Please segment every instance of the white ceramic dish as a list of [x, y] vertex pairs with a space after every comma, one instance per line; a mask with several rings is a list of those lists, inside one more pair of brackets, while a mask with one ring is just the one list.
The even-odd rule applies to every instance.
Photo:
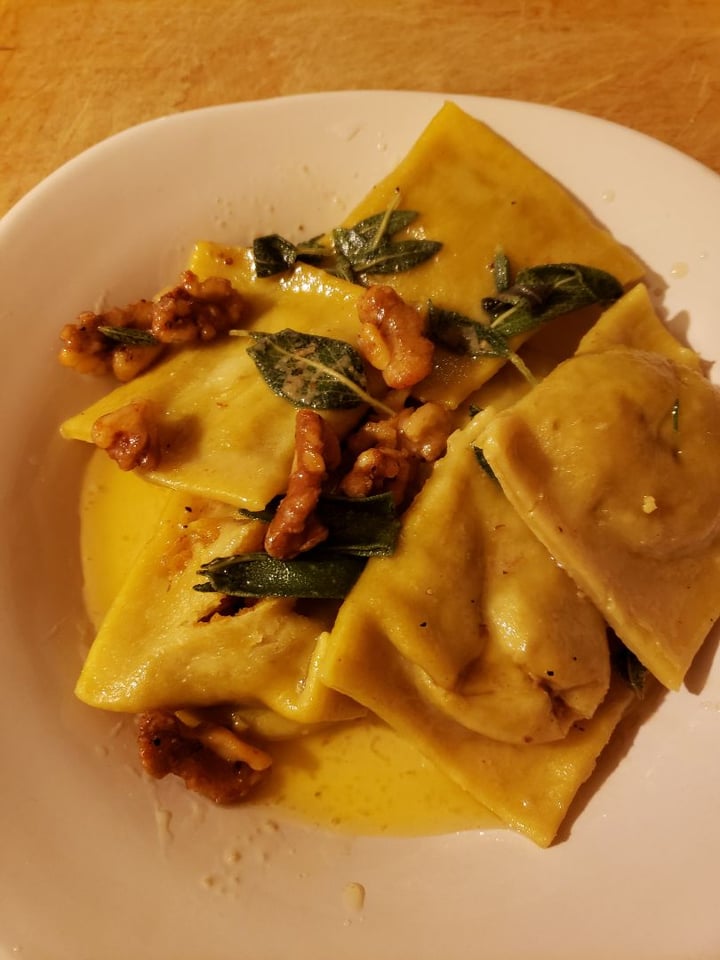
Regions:
[[[128, 727], [74, 702], [72, 692], [85, 630], [77, 552], [76, 492], [85, 451], [57, 439], [57, 423], [98, 389], [55, 365], [58, 330], [82, 308], [149, 295], [176, 275], [195, 239], [245, 242], [265, 230], [317, 232], [336, 221], [399, 159], [443, 100], [441, 95], [356, 92], [231, 105], [171, 117], [132, 129], [95, 147], [49, 177], [0, 222], [0, 307], [4, 337], [1, 394], [3, 536], [0, 551], [0, 746], [2, 759], [0, 889], [0, 956], [42, 960], [198, 960], [338, 960], [594, 959], [695, 960], [720, 957], [720, 917], [716, 906], [720, 796], [720, 662], [712, 667], [712, 638], [691, 673], [687, 689], [666, 699], [635, 733], [619, 739], [573, 816], [561, 842], [545, 852], [507, 831], [489, 831], [419, 839], [353, 839], [300, 827], [261, 810], [216, 811], [169, 784], [152, 785], [138, 774]], [[679, 153], [631, 131], [583, 115], [517, 102], [453, 97], [466, 109], [491, 123], [574, 191], [658, 275], [653, 283], [668, 317], [708, 359], [720, 357], [717, 278], [720, 267], [720, 178]], [[354, 882], [366, 889], [363, 909], [347, 885]]]

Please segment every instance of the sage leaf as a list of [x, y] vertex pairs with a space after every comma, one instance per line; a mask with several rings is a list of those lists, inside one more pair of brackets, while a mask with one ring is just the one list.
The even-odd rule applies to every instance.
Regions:
[[161, 342], [154, 336], [150, 330], [129, 327], [107, 326], [102, 325], [97, 328], [100, 333], [107, 338], [119, 344], [131, 346], [157, 345]]
[[562, 263], [537, 266], [520, 271], [512, 284], [505, 292], [483, 300], [482, 305], [489, 319], [486, 323], [430, 304], [428, 316], [429, 331], [432, 338], [452, 351], [474, 357], [490, 356], [507, 358], [517, 362], [509, 342], [515, 337], [532, 332], [553, 318], [596, 303], [609, 303], [619, 298], [623, 292], [621, 284], [611, 275], [599, 269], [571, 263]]
[[[367, 557], [391, 555], [394, 551], [401, 523], [397, 517], [395, 504], [391, 494], [383, 493], [360, 498], [353, 498], [336, 495], [321, 495], [314, 513], [328, 531], [327, 537], [322, 544], [323, 553], [341, 553]], [[283, 497], [279, 496], [269, 502], [263, 510], [256, 511], [240, 508], [239, 512], [245, 518], [271, 522]]]
[[369, 239], [352, 228], [343, 228], [339, 227], [332, 230], [332, 237], [334, 249], [336, 253], [344, 258], [352, 268], [356, 261], [369, 247]]
[[250, 597], [287, 597], [317, 599], [343, 599], [359, 577], [366, 563], [366, 558], [349, 555], [325, 555], [317, 549], [301, 557], [290, 560], [279, 560], [262, 553], [252, 553], [215, 559], [201, 566], [198, 574], [206, 577], [208, 581], [194, 585], [194, 589], [203, 592], [217, 592], [231, 596]]
[[511, 283], [510, 263], [508, 257], [502, 250], [498, 249], [493, 261], [493, 272], [496, 292], [501, 293], [508, 289]]
[[410, 225], [418, 215], [416, 211], [391, 209], [381, 214], [372, 215], [349, 228], [336, 228], [332, 234], [334, 247], [337, 253], [347, 260], [355, 274], [386, 274], [406, 271], [421, 263], [438, 252], [442, 245], [436, 241], [410, 239], [402, 241], [393, 240], [394, 235]]
[[356, 258], [351, 261], [354, 271], [359, 275], [372, 274], [379, 274], [383, 275], [404, 272], [418, 266], [436, 254], [441, 249], [442, 244], [436, 241], [421, 239], [411, 239], [402, 241], [386, 242], [363, 254], [358, 254]]
[[[202, 592], [218, 592], [234, 596], [318, 598], [342, 599], [353, 585], [369, 557], [391, 555], [395, 548], [401, 526], [391, 494], [380, 494], [363, 498], [353, 498], [331, 495], [322, 495], [315, 512], [318, 518], [327, 528], [329, 534], [322, 544], [293, 559], [279, 560], [260, 552], [213, 559], [201, 567], [198, 573], [208, 579], [193, 588]], [[255, 511], [240, 509], [241, 515], [249, 519], [271, 521], [283, 497], [275, 497], [263, 510]]]
[[349, 282], [363, 284], [367, 275], [397, 273], [411, 269], [433, 256], [442, 248], [441, 242], [423, 239], [394, 240], [395, 235], [408, 227], [419, 216], [416, 211], [395, 209], [392, 205], [385, 212], [372, 215], [349, 227], [338, 227], [330, 231], [328, 242], [319, 236], [299, 246], [277, 234], [263, 236], [253, 240], [253, 254], [256, 276], [267, 277], [289, 270], [299, 262], [311, 263]]
[[418, 211], [395, 209], [388, 212], [372, 215], [357, 223], [352, 229], [367, 241], [381, 242], [384, 237], [391, 237], [408, 227], [418, 216]]
[[298, 258], [298, 247], [278, 234], [272, 234], [256, 238], [253, 242], [253, 258], [257, 277], [268, 277], [289, 269], [294, 265]]
[[[320, 497], [315, 511], [318, 518], [328, 531], [327, 539], [321, 544], [323, 552], [347, 553], [365, 557], [390, 555], [394, 551], [401, 523], [397, 517], [395, 504], [391, 494], [383, 493], [360, 498], [324, 494]], [[244, 518], [271, 522], [282, 499], [281, 495], [276, 497], [261, 510], [255, 511], [240, 507], [239, 512]]]
[[478, 463], [485, 473], [493, 480], [497, 483], [497, 478], [484, 453], [482, 449], [476, 445], [473, 445], [472, 448]]
[[647, 691], [648, 671], [639, 660], [634, 653], [624, 646], [614, 631], [610, 631], [611, 651], [612, 660], [619, 673], [632, 690], [638, 699], [642, 699]]
[[466, 355], [474, 358], [481, 357], [506, 357], [510, 349], [507, 341], [501, 332], [496, 332], [490, 324], [472, 319], [456, 311], [443, 309], [430, 302], [427, 317], [429, 335], [435, 341], [455, 353]]
[[366, 392], [366, 379], [362, 359], [358, 351], [345, 341], [303, 333], [287, 328], [277, 333], [247, 332], [253, 343], [247, 351], [269, 387], [276, 393], [297, 406], [318, 409], [348, 409], [368, 402], [376, 403]]
[[[572, 263], [562, 263], [537, 266], [520, 271], [511, 287], [504, 293], [483, 302], [483, 306], [490, 315], [494, 317], [492, 327], [508, 339], [530, 331], [558, 316], [598, 303], [603, 304], [615, 301], [623, 294], [623, 288], [617, 279], [608, 273], [599, 269]], [[498, 312], [498, 303], [507, 304], [507, 309]]]
[[351, 498], [339, 496], [321, 496], [316, 509], [317, 518], [328, 528], [328, 538], [323, 544], [323, 550], [366, 557], [391, 555], [394, 551], [401, 524], [397, 514], [392, 494], [386, 493], [360, 498]]

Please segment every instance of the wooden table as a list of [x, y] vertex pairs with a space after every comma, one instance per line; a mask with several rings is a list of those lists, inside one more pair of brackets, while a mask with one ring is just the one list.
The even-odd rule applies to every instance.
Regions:
[[0, 215], [59, 164], [114, 132], [154, 117], [212, 104], [331, 89], [413, 89], [489, 95], [553, 104], [608, 118], [642, 131], [676, 147], [720, 173], [720, 3], [716, 0], [476, 0], [362, 0], [314, 0], [310, 4], [285, 0], [0, 0]]

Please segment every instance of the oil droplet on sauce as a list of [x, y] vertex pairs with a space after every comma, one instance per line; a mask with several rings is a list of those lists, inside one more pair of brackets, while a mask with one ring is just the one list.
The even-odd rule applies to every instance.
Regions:
[[[409, 743], [376, 718], [334, 725], [300, 738], [269, 743], [268, 748], [273, 757], [272, 772], [253, 797], [253, 802], [280, 807], [305, 822], [351, 834], [408, 836], [501, 826], [489, 811], [442, 774]], [[103, 453], [96, 450], [88, 464], [81, 497], [81, 548], [85, 581], [85, 601], [90, 619], [97, 627], [156, 524], [169, 492], [122, 471]]]
[[689, 273], [689, 267], [687, 263], [679, 261], [679, 262], [674, 263], [671, 269], [671, 276], [676, 279], [683, 278]]

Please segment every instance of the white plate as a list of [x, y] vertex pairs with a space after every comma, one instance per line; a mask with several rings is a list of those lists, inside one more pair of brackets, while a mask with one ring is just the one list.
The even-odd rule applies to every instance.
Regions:
[[[545, 852], [510, 832], [490, 831], [411, 840], [348, 838], [294, 826], [259, 810], [215, 811], [174, 787], [150, 784], [138, 774], [129, 730], [73, 701], [72, 691], [86, 629], [80, 601], [76, 506], [83, 450], [57, 439], [57, 423], [98, 390], [55, 364], [60, 325], [99, 301], [122, 302], [150, 293], [176, 276], [195, 238], [245, 242], [262, 231], [312, 234], [334, 223], [399, 159], [444, 99], [441, 95], [356, 92], [222, 106], [151, 122], [110, 139], [63, 167], [25, 198], [0, 224], [0, 306], [4, 334], [1, 390], [3, 535], [0, 556], [0, 754], [2, 758], [0, 888], [0, 955], [38, 960], [165, 960], [286, 960], [447, 960], [520, 958], [669, 960], [720, 957], [717, 868], [720, 863], [720, 663], [710, 669], [712, 649], [701, 653], [687, 689], [670, 697], [605, 763], [560, 843]], [[718, 317], [720, 178], [679, 153], [631, 131], [578, 114], [516, 102], [454, 97], [461, 106], [488, 121], [561, 180], [655, 271], [667, 315], [708, 359], [720, 356]], [[346, 888], [352, 882], [365, 886], [365, 904], [359, 911]]]

